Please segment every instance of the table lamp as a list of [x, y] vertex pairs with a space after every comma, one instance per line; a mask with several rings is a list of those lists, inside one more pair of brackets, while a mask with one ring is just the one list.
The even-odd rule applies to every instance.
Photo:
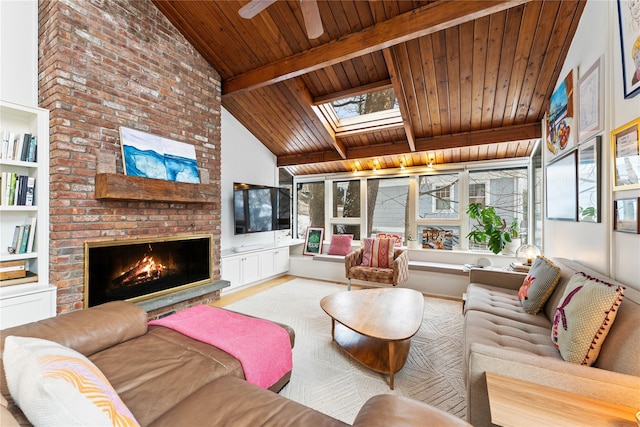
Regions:
[[519, 247], [516, 252], [516, 257], [522, 264], [531, 266], [533, 261], [540, 253], [541, 255], [541, 251], [537, 246], [529, 244], [524, 244]]

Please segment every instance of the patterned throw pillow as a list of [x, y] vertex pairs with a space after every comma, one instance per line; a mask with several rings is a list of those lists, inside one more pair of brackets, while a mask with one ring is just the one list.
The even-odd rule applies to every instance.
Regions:
[[56, 343], [41, 339], [12, 336], [8, 336], [5, 340], [3, 359], [8, 387], [12, 397], [33, 425], [60, 426], [138, 426], [137, 421], [101, 372], [92, 362], [80, 353]]
[[560, 278], [560, 269], [549, 260], [541, 256], [538, 256], [531, 267], [518, 292], [518, 296], [523, 307], [526, 312], [532, 314], [537, 314], [541, 309], [546, 301], [552, 293]]
[[364, 240], [363, 255], [361, 265], [363, 266], [385, 268], [390, 268], [393, 262], [394, 246], [395, 242], [394, 239], [389, 239], [365, 238]]
[[330, 246], [328, 250], [328, 255], [346, 255], [351, 252], [352, 243], [353, 235], [347, 234], [342, 235], [332, 235]]
[[619, 306], [623, 299], [624, 287], [615, 285], [598, 280], [583, 273], [575, 273], [572, 277], [567, 286], [554, 315], [552, 331], [552, 339], [563, 359], [578, 364], [591, 366], [597, 358], [601, 347], [615, 319]]

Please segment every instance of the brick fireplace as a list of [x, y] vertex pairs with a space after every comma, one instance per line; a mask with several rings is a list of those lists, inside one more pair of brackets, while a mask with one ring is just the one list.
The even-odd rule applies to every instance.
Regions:
[[[50, 282], [57, 286], [57, 312], [62, 313], [86, 307], [84, 244], [123, 239], [160, 239], [177, 235], [212, 235], [212, 279], [220, 279], [220, 122], [221, 102], [220, 77], [150, 2], [123, 0], [68, 2], [44, 0], [39, 2], [39, 106], [50, 110]], [[96, 199], [96, 172], [113, 169], [116, 174], [123, 174], [119, 130], [120, 125], [194, 145], [200, 174], [208, 195], [205, 201], [190, 202], [166, 200]], [[164, 311], [219, 298], [219, 291], [215, 290], [159, 309]]]

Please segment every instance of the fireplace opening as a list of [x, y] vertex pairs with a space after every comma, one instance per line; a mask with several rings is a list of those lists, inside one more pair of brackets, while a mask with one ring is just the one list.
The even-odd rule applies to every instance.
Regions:
[[195, 235], [197, 236], [93, 242], [85, 242], [85, 305], [89, 307], [116, 300], [127, 300], [135, 302], [166, 294], [212, 281], [212, 235]]

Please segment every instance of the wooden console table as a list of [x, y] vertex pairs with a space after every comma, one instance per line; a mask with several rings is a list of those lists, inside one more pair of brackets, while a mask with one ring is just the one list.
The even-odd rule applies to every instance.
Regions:
[[490, 372], [486, 372], [487, 385], [491, 415], [491, 422], [504, 427], [533, 425], [574, 426], [621, 426], [638, 427], [635, 418], [635, 409], [596, 399], [578, 395], [572, 393], [503, 376]]

